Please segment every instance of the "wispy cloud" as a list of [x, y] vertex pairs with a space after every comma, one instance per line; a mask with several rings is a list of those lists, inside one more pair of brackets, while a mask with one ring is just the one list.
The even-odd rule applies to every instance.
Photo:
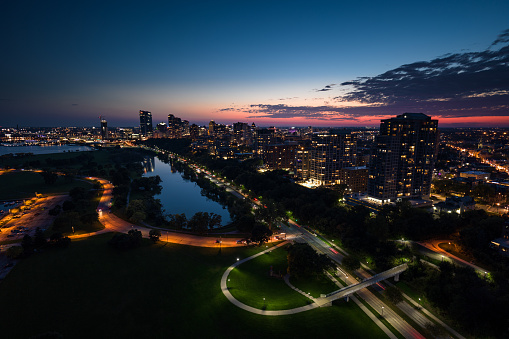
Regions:
[[335, 85], [336, 87], [336, 84], [330, 84], [325, 86], [323, 87], [325, 88], [319, 89], [314, 89], [315, 92], [324, 92], [332, 90]]
[[447, 54], [429, 61], [421, 61], [403, 65], [373, 77], [362, 77], [339, 84], [329, 84], [320, 89], [314, 89], [315, 92], [325, 92], [333, 90], [337, 93], [332, 101], [326, 100], [325, 105], [313, 106], [306, 106], [279, 104], [255, 104], [240, 108], [226, 108], [221, 110], [233, 110], [246, 113], [248, 118], [297, 118], [318, 119], [331, 121], [373, 118], [409, 112], [421, 112], [441, 118], [487, 116], [509, 116], [509, 29], [501, 33], [493, 43], [485, 51]]
[[468, 107], [488, 106], [491, 101], [494, 107], [502, 101], [509, 101], [509, 30], [503, 32], [492, 45], [505, 43], [500, 49], [492, 51], [488, 49], [480, 52], [457, 53], [448, 55], [428, 61], [422, 61], [404, 65], [374, 77], [362, 78], [342, 83], [341, 86], [349, 86], [354, 89], [334, 99], [340, 101], [356, 101], [364, 103], [372, 103], [377, 102], [392, 105], [413, 103], [417, 106], [422, 105], [426, 107], [425, 103], [438, 102], [448, 102], [460, 107], [462, 102], [468, 103]]

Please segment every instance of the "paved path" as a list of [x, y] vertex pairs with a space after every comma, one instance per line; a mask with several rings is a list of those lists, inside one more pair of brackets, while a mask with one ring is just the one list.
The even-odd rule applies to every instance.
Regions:
[[238, 307], [252, 313], [268, 316], [274, 316], [287, 315], [294, 314], [310, 310], [319, 307], [319, 305], [315, 303], [300, 307], [286, 310], [264, 310], [255, 308], [247, 305], [239, 301], [233, 297], [229, 290], [227, 286], [228, 277], [231, 271], [236, 267], [243, 263], [253, 259], [270, 251], [277, 248], [288, 244], [288, 240], [275, 246], [249, 257], [242, 260], [238, 261], [229, 267], [224, 273], [221, 279], [221, 290], [228, 300]]
[[[99, 220], [105, 227], [105, 229], [95, 232], [70, 236], [71, 239], [78, 239], [109, 232], [117, 232], [126, 233], [133, 228], [142, 232], [143, 237], [149, 238], [149, 233], [152, 228], [135, 225], [118, 217], [112, 213], [109, 213], [109, 206], [113, 196], [112, 195], [113, 185], [107, 180], [99, 178], [89, 178], [100, 182], [104, 190], [98, 206], [99, 214]], [[220, 244], [216, 242], [216, 237], [208, 237], [170, 231], [172, 230], [161, 230], [160, 241], [175, 243], [186, 245], [204, 247], [241, 247], [246, 245], [236, 243], [242, 238], [222, 238]]]
[[284, 276], [284, 280], [287, 285], [292, 289], [306, 297], [310, 299], [314, 302], [316, 303], [316, 298], [312, 297], [311, 295], [304, 292], [296, 287], [292, 284], [291, 284], [289, 280], [290, 276], [291, 275], [287, 274]]

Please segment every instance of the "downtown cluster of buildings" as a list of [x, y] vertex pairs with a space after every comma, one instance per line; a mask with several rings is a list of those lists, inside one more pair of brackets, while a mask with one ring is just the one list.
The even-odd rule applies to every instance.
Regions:
[[390, 119], [382, 120], [378, 134], [373, 130], [297, 128], [280, 129], [275, 127], [261, 128], [253, 124], [238, 122], [231, 125], [224, 125], [210, 121], [208, 126], [189, 125], [187, 121], [168, 114], [168, 123], [159, 123], [153, 130], [151, 113], [147, 111], [139, 111], [140, 121], [140, 137], [145, 138], [189, 138], [193, 141], [191, 146], [195, 152], [201, 151], [220, 158], [247, 158], [256, 157], [263, 160], [263, 169], [272, 170], [282, 169], [289, 171], [295, 181], [309, 187], [345, 185], [350, 195], [346, 200], [352, 204], [362, 204], [375, 209], [381, 205], [403, 199], [409, 200], [415, 205], [432, 203], [428, 199], [430, 195], [432, 177], [438, 149], [438, 122], [421, 113], [406, 113]]
[[149, 138], [188, 138], [192, 140], [192, 151], [203, 152], [219, 158], [232, 159], [258, 158], [263, 160], [263, 167], [259, 170], [287, 170], [295, 182], [310, 187], [345, 185], [348, 193], [347, 202], [351, 204], [362, 204], [376, 210], [381, 205], [403, 199], [410, 200], [414, 205], [429, 204], [432, 177], [438, 151], [438, 122], [421, 113], [407, 113], [382, 121], [379, 130], [361, 128], [357, 129], [311, 128], [278, 128], [274, 127], [262, 128], [252, 124], [241, 122], [225, 125], [210, 121], [208, 126], [198, 126], [169, 113], [167, 122], [158, 123], [154, 129], [151, 111], [139, 110], [139, 128], [108, 128], [105, 117], [100, 117], [100, 128], [88, 128], [20, 129], [3, 130], [0, 136], [1, 142], [18, 143], [62, 143], [85, 142], [89, 144], [103, 144], [116, 145]]

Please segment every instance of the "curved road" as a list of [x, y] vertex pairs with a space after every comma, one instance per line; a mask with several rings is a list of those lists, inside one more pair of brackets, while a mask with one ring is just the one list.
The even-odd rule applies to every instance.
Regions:
[[[103, 194], [98, 205], [99, 217], [99, 221], [104, 225], [105, 229], [100, 231], [84, 234], [74, 235], [69, 238], [78, 239], [109, 232], [119, 232], [126, 233], [133, 228], [141, 231], [143, 237], [149, 237], [149, 233], [152, 228], [135, 225], [114, 215], [108, 210], [113, 197], [112, 192], [114, 186], [107, 180], [99, 178], [88, 177], [88, 179], [97, 180], [103, 187]], [[220, 244], [216, 242], [216, 237], [207, 237], [188, 234], [175, 232], [168, 230], [160, 229], [162, 234], [159, 240], [168, 242], [186, 245], [204, 247], [241, 247], [246, 245], [236, 243], [241, 238], [222, 238]]]
[[464, 266], [469, 266], [481, 274], [485, 274], [489, 273], [489, 271], [460, 258], [457, 257], [441, 248], [438, 244], [451, 242], [451, 240], [429, 240], [431, 241], [416, 242], [416, 244], [420, 245], [431, 251], [435, 253], [434, 259], [439, 260], [444, 260], [443, 258], [447, 257], [451, 262]]

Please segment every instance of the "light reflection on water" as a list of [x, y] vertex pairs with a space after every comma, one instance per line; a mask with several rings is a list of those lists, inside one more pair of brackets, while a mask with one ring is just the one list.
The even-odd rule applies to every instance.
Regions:
[[142, 177], [147, 177], [159, 175], [162, 180], [161, 184], [162, 188], [161, 194], [154, 197], [160, 200], [165, 210], [164, 214], [179, 214], [184, 213], [189, 220], [196, 212], [202, 212], [215, 213], [222, 216], [222, 226], [231, 221], [229, 213], [227, 209], [222, 207], [220, 204], [201, 195], [201, 189], [196, 183], [183, 179], [180, 172], [172, 171], [170, 164], [167, 164], [154, 157], [147, 157], [143, 163], [145, 171]]

